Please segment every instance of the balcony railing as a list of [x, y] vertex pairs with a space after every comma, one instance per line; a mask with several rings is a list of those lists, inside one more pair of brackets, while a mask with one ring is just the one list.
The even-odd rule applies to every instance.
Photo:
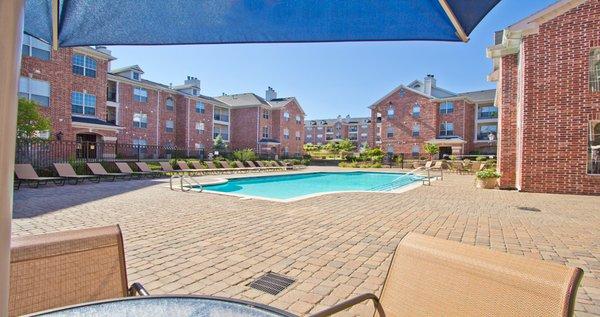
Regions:
[[482, 111], [478, 112], [478, 119], [493, 119], [498, 118], [498, 113], [497, 111], [491, 112], [480, 112]]
[[[477, 136], [477, 140], [480, 141], [490, 141], [489, 135], [490, 133], [478, 133]], [[494, 136], [494, 142], [497, 138], [497, 134], [496, 132], [492, 132], [491, 134], [495, 135]]]

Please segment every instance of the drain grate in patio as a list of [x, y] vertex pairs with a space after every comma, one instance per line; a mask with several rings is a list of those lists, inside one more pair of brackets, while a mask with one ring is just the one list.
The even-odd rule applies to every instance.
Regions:
[[296, 281], [286, 276], [271, 272], [267, 272], [267, 273], [258, 278], [247, 285], [253, 288], [267, 293], [272, 295], [276, 295]]
[[541, 210], [537, 208], [533, 207], [519, 206], [518, 205], [517, 209], [525, 211], [534, 212], [540, 212]]

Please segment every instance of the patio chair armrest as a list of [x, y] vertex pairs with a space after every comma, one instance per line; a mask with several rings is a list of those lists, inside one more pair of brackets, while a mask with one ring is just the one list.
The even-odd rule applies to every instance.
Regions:
[[128, 296], [134, 296], [138, 295], [143, 296], [149, 296], [149, 292], [145, 289], [141, 283], [137, 282], [136, 282], [132, 284], [128, 290]]
[[342, 302], [324, 310], [311, 315], [310, 317], [323, 317], [332, 315], [345, 310], [364, 301], [369, 300], [373, 300], [375, 307], [378, 311], [379, 315], [377, 316], [385, 316], [382, 307], [379, 302], [379, 298], [375, 295], [371, 293], [366, 293], [357, 296], [348, 300]]

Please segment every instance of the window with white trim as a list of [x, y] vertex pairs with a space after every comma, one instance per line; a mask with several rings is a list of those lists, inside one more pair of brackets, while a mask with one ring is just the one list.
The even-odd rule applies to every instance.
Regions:
[[72, 114], [90, 115], [91, 116], [95, 115], [96, 97], [97, 96], [81, 92], [72, 92], [71, 96]]
[[387, 117], [388, 119], [392, 119], [394, 117], [395, 113], [394, 109], [390, 107], [387, 111]]
[[590, 68], [589, 72], [590, 80], [590, 91], [598, 93], [600, 92], [600, 48], [597, 47], [592, 49], [590, 53]]
[[39, 105], [47, 108], [50, 104], [50, 86], [49, 82], [30, 78], [26, 77], [19, 77], [19, 85], [18, 96], [35, 102]]
[[73, 54], [72, 59], [72, 70], [74, 74], [96, 78], [96, 72], [97, 64], [96, 60], [88, 56], [80, 54]]
[[283, 117], [284, 117], [284, 121], [289, 121], [290, 117], [290, 116], [289, 112], [284, 112]]
[[454, 134], [453, 123], [446, 122], [442, 122], [440, 126], [440, 136], [453, 136]]
[[454, 104], [451, 102], [442, 102], [440, 105], [439, 110], [440, 114], [448, 114], [453, 113], [454, 109]]
[[301, 124], [302, 123], [301, 116], [297, 115], [295, 116], [295, 120], [297, 124]]
[[134, 90], [134, 100], [138, 102], [147, 102], [148, 97], [148, 93], [146, 89], [139, 87], [135, 87]]
[[269, 119], [270, 114], [269, 110], [265, 109], [262, 110], [262, 115], [263, 119]]
[[205, 128], [204, 123], [202, 122], [196, 122], [195, 127], [197, 133], [199, 133], [199, 134], [204, 132]]
[[590, 130], [588, 144], [588, 174], [600, 174], [600, 121], [590, 121]]
[[301, 140], [301, 133], [300, 131], [296, 131], [295, 134], [296, 141], [297, 140]]
[[173, 132], [174, 130], [174, 121], [170, 120], [166, 120], [168, 121], [165, 121], [165, 132]]
[[195, 109], [196, 113], [199, 113], [204, 114], [205, 112], [205, 104], [203, 102], [199, 101], [197, 101], [195, 105]]
[[414, 137], [418, 137], [420, 134], [420, 125], [417, 123], [415, 123], [412, 128], [412, 136]]
[[262, 138], [269, 138], [269, 128], [270, 127], [266, 126], [262, 128]]
[[421, 110], [421, 106], [417, 103], [413, 105], [412, 110], [412, 116], [415, 118], [419, 118], [420, 116]]
[[223, 138], [222, 139], [226, 141], [229, 140], [229, 133], [228, 126], [224, 125], [216, 124], [214, 124], [213, 129], [213, 138], [217, 138], [219, 135]]
[[23, 35], [22, 52], [22, 57], [34, 57], [43, 60], [50, 60], [50, 52], [51, 46], [49, 44], [29, 35], [25, 34]]
[[394, 128], [392, 127], [388, 127], [386, 130], [387, 139], [388, 138], [393, 138], [394, 136]]
[[412, 150], [411, 148], [411, 153], [413, 157], [418, 157], [420, 154], [420, 146], [418, 145], [413, 145]]
[[283, 131], [284, 140], [285, 138], [286, 140], [289, 139], [289, 129], [285, 128]]
[[137, 128], [147, 128], [148, 118], [147, 114], [141, 113], [134, 113], [133, 118], [133, 126]]
[[174, 100], [170, 97], [166, 99], [165, 106], [168, 111], [173, 111], [174, 109]]
[[132, 71], [132, 79], [134, 80], [139, 81], [141, 80], [141, 76], [139, 72]]

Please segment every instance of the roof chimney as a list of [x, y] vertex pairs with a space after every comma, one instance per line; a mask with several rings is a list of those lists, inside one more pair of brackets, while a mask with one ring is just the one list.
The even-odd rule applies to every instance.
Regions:
[[427, 74], [425, 78], [424, 79], [424, 83], [423, 92], [427, 95], [431, 95], [432, 91], [432, 89], [436, 87], [436, 80], [432, 74]]
[[192, 85], [196, 87], [196, 88], [200, 88], [201, 84], [201, 82], [198, 78], [190, 76], [187, 76], [185, 82], [184, 80], [184, 85]]
[[269, 86], [265, 93], [265, 99], [268, 101], [270, 101], [277, 98], [277, 94], [275, 90], [271, 87]]

